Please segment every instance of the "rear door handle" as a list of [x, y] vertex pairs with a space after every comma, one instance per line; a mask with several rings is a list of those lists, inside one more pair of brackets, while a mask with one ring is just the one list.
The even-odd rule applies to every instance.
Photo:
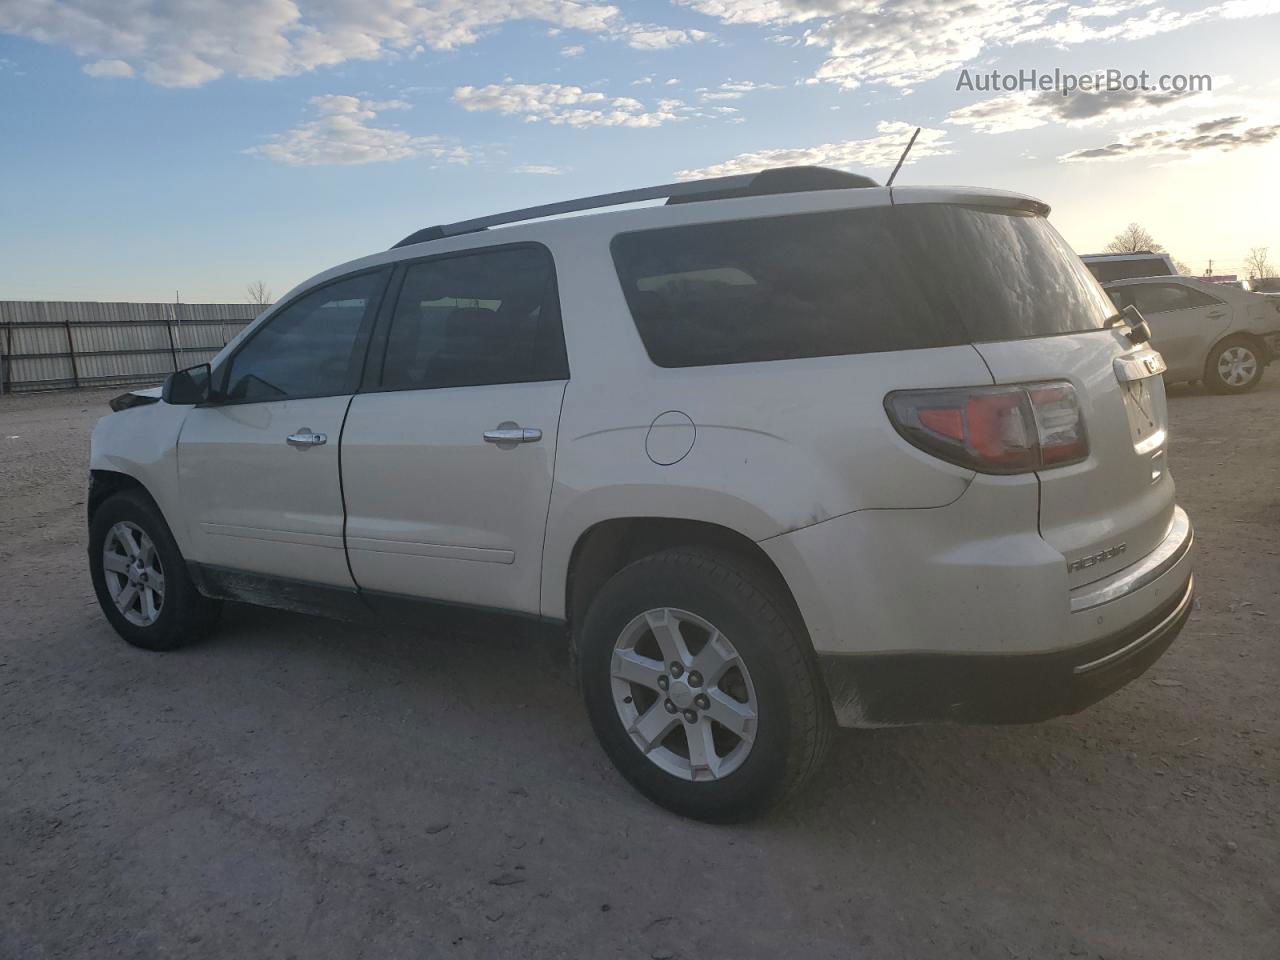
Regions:
[[483, 435], [485, 441], [490, 443], [501, 444], [528, 443], [540, 441], [542, 437], [541, 429], [513, 426], [502, 426], [497, 428], [485, 431]]
[[1225, 311], [1215, 311], [1207, 313], [1207, 316], [1211, 318], [1219, 318], [1225, 315]]
[[323, 433], [315, 433], [308, 428], [304, 427], [297, 432], [288, 436], [285, 440], [289, 445], [300, 448], [305, 448], [327, 444], [327, 435]]

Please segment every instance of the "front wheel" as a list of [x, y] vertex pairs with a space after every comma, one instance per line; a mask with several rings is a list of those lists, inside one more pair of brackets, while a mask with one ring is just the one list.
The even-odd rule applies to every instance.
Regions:
[[580, 677], [590, 719], [602, 746], [620, 772], [647, 797], [674, 812], [702, 820], [727, 821], [751, 816], [796, 791], [815, 771], [828, 747], [835, 720], [809, 642], [797, 615], [765, 574], [734, 556], [687, 548], [666, 551], [637, 561], [616, 574], [595, 597], [577, 635]]
[[105, 616], [120, 636], [134, 646], [155, 651], [169, 651], [205, 635], [213, 626], [220, 610], [220, 602], [201, 596], [190, 578], [178, 546], [157, 507], [142, 492], [130, 490], [112, 495], [96, 510], [90, 523], [89, 548], [90, 573], [97, 598]]
[[1216, 394], [1244, 393], [1257, 387], [1262, 377], [1263, 367], [1257, 346], [1248, 337], [1233, 337], [1225, 340], [1212, 349], [1206, 363], [1204, 382], [1207, 389]]

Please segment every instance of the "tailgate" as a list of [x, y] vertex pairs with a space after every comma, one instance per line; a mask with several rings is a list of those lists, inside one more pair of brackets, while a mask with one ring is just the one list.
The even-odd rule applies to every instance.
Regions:
[[1175, 488], [1166, 464], [1167, 414], [1160, 355], [1145, 345], [1135, 347], [1115, 328], [1052, 337], [974, 344], [987, 363], [997, 383], [1069, 379], [1077, 390], [1089, 442], [1089, 456], [1081, 463], [1040, 471], [1040, 534], [1066, 558], [1070, 586], [1074, 588], [1111, 575], [1141, 559], [1160, 543], [1172, 523]]

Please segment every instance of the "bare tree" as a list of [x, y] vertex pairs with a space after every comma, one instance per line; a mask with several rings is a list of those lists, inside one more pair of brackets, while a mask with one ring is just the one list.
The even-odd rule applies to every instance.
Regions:
[[1245, 267], [1249, 277], [1258, 279], [1276, 276], [1276, 267], [1269, 259], [1268, 255], [1269, 247], [1255, 247], [1250, 250], [1244, 261]]
[[266, 307], [273, 303], [272, 293], [263, 281], [258, 280], [249, 284], [246, 289], [248, 302], [256, 305], [259, 307]]
[[1155, 240], [1151, 233], [1139, 224], [1132, 222], [1105, 247], [1105, 252], [1117, 254], [1128, 254], [1148, 251], [1156, 253], [1165, 252], [1165, 248]]

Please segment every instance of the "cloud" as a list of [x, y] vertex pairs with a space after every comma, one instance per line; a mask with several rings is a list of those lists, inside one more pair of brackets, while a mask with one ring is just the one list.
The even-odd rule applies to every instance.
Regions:
[[524, 164], [512, 168], [512, 172], [516, 173], [542, 175], [560, 175], [566, 172], [563, 168], [550, 164]]
[[455, 88], [452, 99], [466, 110], [472, 112], [494, 111], [506, 115], [522, 116], [527, 122], [547, 121], [552, 124], [578, 127], [599, 126], [654, 127], [670, 122], [686, 119], [690, 115], [682, 102], [677, 100], [661, 100], [654, 110], [632, 97], [611, 97], [597, 91], [588, 91], [578, 86], [553, 83], [532, 84], [500, 83], [481, 87], [465, 86]]
[[141, 0], [5, 0], [0, 5], [0, 32], [25, 36], [47, 44], [63, 46], [86, 58], [123, 61], [154, 83], [178, 87], [199, 86], [225, 74], [261, 79], [289, 75], [355, 60], [371, 60], [421, 49], [448, 51], [475, 43], [484, 33], [511, 21], [528, 20], [549, 24], [553, 30], [573, 29], [589, 33], [624, 32], [632, 46], [658, 49], [704, 38], [704, 32], [627, 24], [616, 5], [596, 0], [219, 0], [212, 2]]
[[585, 51], [585, 46], [581, 45], [574, 45], [561, 48], [560, 53], [562, 56], [570, 58], [581, 56]]
[[[890, 167], [897, 161], [915, 128], [912, 124], [885, 121], [877, 125], [879, 137], [830, 143], [810, 147], [765, 149], [740, 155], [730, 160], [699, 169], [680, 170], [675, 174], [680, 180], [741, 174], [779, 166], [806, 165], [830, 166], [863, 172], [869, 168]], [[925, 128], [921, 132], [908, 159], [908, 163], [924, 157], [943, 155], [951, 153], [944, 130]]]
[[384, 111], [409, 109], [409, 104], [399, 100], [377, 101], [342, 95], [325, 95], [312, 98], [310, 103], [320, 116], [272, 138], [270, 142], [247, 149], [242, 152], [293, 166], [314, 165], [346, 165], [393, 161], [425, 156], [442, 162], [464, 164], [470, 162], [471, 154], [462, 147], [448, 144], [436, 137], [416, 137], [396, 128], [372, 126], [368, 123]]
[[1269, 144], [1280, 140], [1280, 123], [1267, 123], [1248, 126], [1244, 116], [1229, 116], [1141, 131], [1102, 146], [1078, 150], [1059, 156], [1058, 161], [1070, 163], [1160, 158], [1179, 159], [1215, 151], [1228, 152], [1244, 148]]
[[761, 90], [771, 90], [782, 89], [779, 85], [768, 83], [757, 83], [750, 81], [740, 81], [728, 80], [714, 88], [698, 88], [698, 92], [702, 100], [706, 101], [739, 99], [748, 93]]
[[134, 76], [134, 69], [125, 61], [113, 59], [103, 59], [82, 66], [83, 73], [96, 78], [129, 78]]
[[1188, 92], [1118, 91], [1085, 92], [1077, 91], [1065, 96], [1055, 91], [1012, 93], [987, 99], [953, 111], [944, 119], [946, 123], [969, 126], [978, 132], [991, 134], [1036, 128], [1048, 124], [1064, 124], [1070, 126], [1085, 126], [1098, 123], [1140, 119], [1202, 99], [1204, 94]]
[[696, 29], [678, 29], [649, 25], [632, 25], [624, 31], [629, 46], [641, 50], [667, 50], [679, 46], [711, 40], [712, 34]]
[[1217, 19], [1242, 19], [1280, 12], [1280, 0], [1228, 0], [1188, 11], [1175, 11], [1153, 6], [1154, 0], [1113, 0], [1099, 4], [1063, 0], [878, 0], [676, 0], [680, 3], [729, 25], [760, 25], [772, 30], [803, 26], [803, 43], [827, 49], [828, 56], [811, 79], [851, 88], [870, 82], [906, 88], [971, 63], [993, 49], [1028, 43], [1049, 43], [1062, 46], [1122, 39], [1139, 39]]

